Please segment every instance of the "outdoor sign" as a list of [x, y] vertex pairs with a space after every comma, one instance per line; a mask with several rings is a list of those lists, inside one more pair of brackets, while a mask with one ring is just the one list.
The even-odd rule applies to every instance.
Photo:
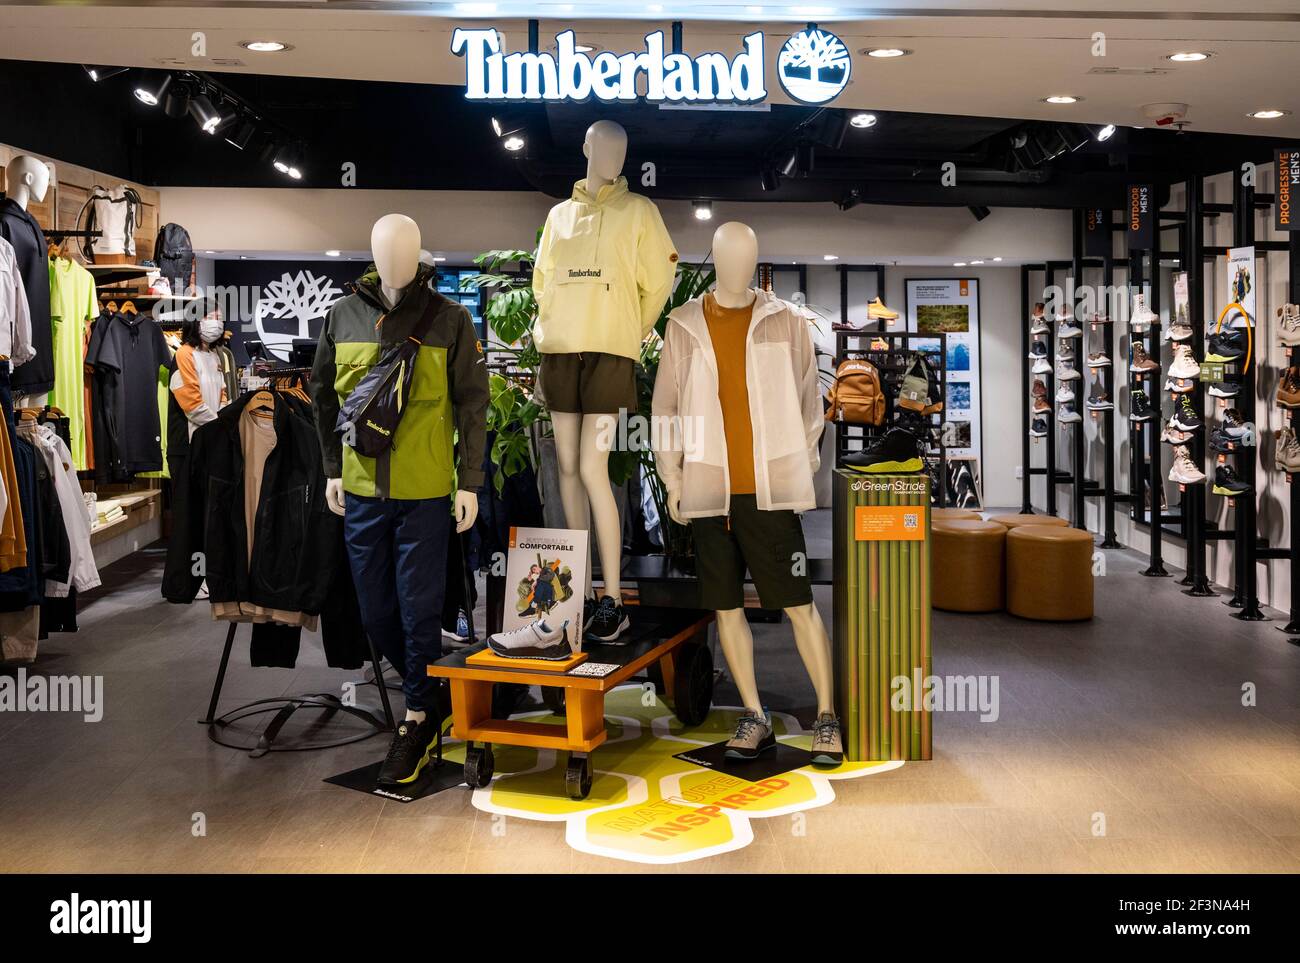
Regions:
[[1275, 168], [1277, 176], [1277, 189], [1274, 207], [1275, 217], [1275, 228], [1280, 231], [1297, 231], [1296, 191], [1300, 180], [1300, 150], [1287, 150], [1277, 149], [1275, 153]]
[[[466, 60], [466, 99], [493, 102], [584, 102], [593, 98], [604, 103], [642, 101], [653, 104], [754, 105], [767, 99], [765, 35], [757, 31], [741, 37], [737, 48], [727, 53], [714, 51], [693, 55], [673, 51], [664, 30], [645, 34], [643, 49], [619, 54], [609, 51], [592, 52], [580, 45], [573, 29], [557, 34], [553, 50], [505, 52], [501, 33], [493, 27], [455, 29], [450, 51]], [[796, 102], [819, 105], [832, 101], [849, 85], [853, 57], [844, 42], [832, 32], [811, 25], [789, 37], [780, 48], [775, 69], [783, 90]]]
[[1153, 186], [1146, 184], [1129, 185], [1126, 194], [1126, 215], [1128, 245], [1130, 250], [1151, 250], [1155, 243], [1155, 212]]
[[1112, 256], [1113, 248], [1107, 210], [1102, 208], [1089, 208], [1084, 211], [1084, 256], [1103, 258]]

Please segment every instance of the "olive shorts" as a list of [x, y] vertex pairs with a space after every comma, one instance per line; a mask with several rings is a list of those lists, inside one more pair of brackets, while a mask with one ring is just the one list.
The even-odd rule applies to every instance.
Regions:
[[617, 414], [622, 409], [634, 414], [638, 409], [635, 363], [632, 359], [600, 352], [582, 352], [578, 353], [542, 354], [538, 379], [538, 390], [543, 402], [550, 411], [587, 414]]
[[789, 510], [758, 510], [755, 495], [731, 495], [730, 515], [691, 519], [696, 561], [696, 573], [701, 586], [701, 607], [721, 611], [743, 607], [745, 574], [747, 568], [764, 609], [781, 609], [805, 605], [813, 601], [804, 536], [799, 515]]

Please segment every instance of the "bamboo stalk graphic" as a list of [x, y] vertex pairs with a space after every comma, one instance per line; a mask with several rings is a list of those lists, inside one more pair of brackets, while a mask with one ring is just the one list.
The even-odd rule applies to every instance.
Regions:
[[[864, 542], [866, 548], [858, 563], [862, 566], [861, 577], [867, 589], [865, 603], [859, 606], [859, 616], [864, 629], [859, 657], [861, 663], [865, 668], [864, 677], [865, 685], [860, 693], [866, 713], [868, 758], [875, 760], [880, 758], [880, 731], [879, 716], [880, 712], [878, 688], [879, 670], [875, 655], [879, 641], [878, 618], [878, 586], [879, 543], [873, 540]], [[860, 493], [860, 500], [868, 507], [875, 505], [875, 496], [872, 491]]]

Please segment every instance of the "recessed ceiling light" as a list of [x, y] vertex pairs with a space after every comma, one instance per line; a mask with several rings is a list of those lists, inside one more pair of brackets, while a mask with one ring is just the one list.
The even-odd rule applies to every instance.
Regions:
[[1166, 59], [1176, 62], [1197, 62], [1207, 60], [1212, 55], [1208, 52], [1190, 51], [1188, 52], [1179, 52], [1167, 56]]
[[1248, 116], [1254, 119], [1277, 119], [1284, 116], [1289, 115], [1292, 111], [1281, 109], [1271, 108], [1257, 110], [1249, 113]]
[[331, 249], [324, 252], [326, 256], [333, 257], [337, 257], [341, 256], [341, 251], [336, 249]]
[[713, 216], [713, 212], [711, 202], [706, 200], [692, 202], [694, 215], [697, 220], [706, 221], [711, 220]]
[[952, 267], [963, 267], [967, 266], [967, 262], [954, 262]]
[[206, 255], [214, 255], [218, 253], [217, 251], [211, 250], [205, 250], [204, 253]]
[[1116, 127], [1112, 124], [1108, 124], [1098, 130], [1095, 136], [1098, 142], [1104, 142], [1110, 139], [1116, 133]]
[[292, 49], [292, 45], [280, 41], [272, 40], [253, 40], [240, 43], [240, 46], [252, 52], [280, 52]]
[[582, 53], [590, 53], [596, 48], [592, 45], [588, 44], [576, 44], [574, 48], [575, 52]]
[[882, 48], [866, 48], [860, 52], [870, 57], [880, 59], [892, 59], [907, 56], [913, 52], [907, 49], [892, 47], [884, 47]]
[[1057, 105], [1067, 105], [1079, 102], [1083, 99], [1072, 95], [1052, 95], [1042, 99], [1042, 102]]
[[444, 256], [436, 255], [431, 258], [436, 263], [444, 262], [448, 259]]
[[838, 260], [838, 255], [832, 254], [827, 254], [823, 255], [823, 261], [833, 261]]
[[850, 118], [850, 123], [854, 128], [865, 129], [874, 126], [877, 122], [877, 117], [873, 114], [865, 112], [854, 113]]
[[972, 266], [984, 265], [985, 261], [981, 259], [976, 259], [968, 263]]
[[995, 262], [1000, 262], [1004, 259], [1000, 256], [995, 256], [992, 260]]

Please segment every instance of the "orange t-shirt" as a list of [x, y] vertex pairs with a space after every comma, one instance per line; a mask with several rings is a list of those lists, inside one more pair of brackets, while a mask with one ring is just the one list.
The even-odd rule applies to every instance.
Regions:
[[746, 342], [752, 315], [752, 305], [741, 308], [726, 308], [718, 305], [711, 292], [703, 298], [703, 309], [718, 368], [719, 392], [728, 457], [731, 494], [752, 494], [756, 492], [753, 446], [753, 433], [747, 383], [746, 360]]

